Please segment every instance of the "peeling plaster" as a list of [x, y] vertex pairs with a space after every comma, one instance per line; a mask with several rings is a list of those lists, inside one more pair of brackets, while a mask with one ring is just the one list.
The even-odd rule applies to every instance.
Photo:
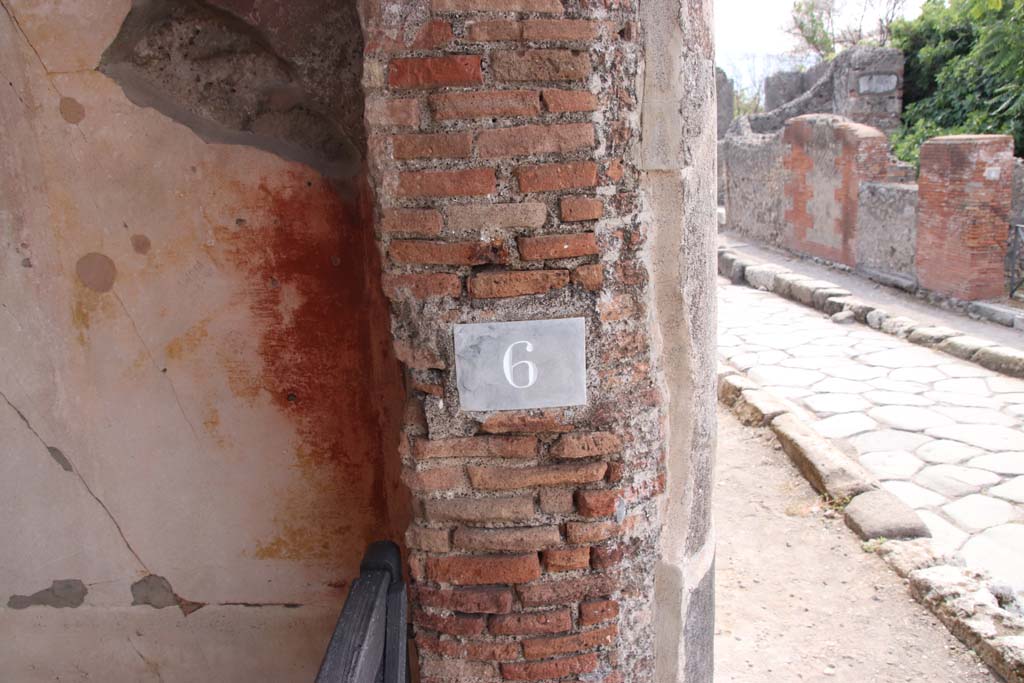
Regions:
[[88, 590], [82, 581], [77, 579], [54, 580], [50, 587], [37, 592], [29, 596], [21, 595], [12, 595], [8, 601], [7, 606], [12, 609], [26, 609], [33, 606], [44, 606], [58, 608], [76, 608], [82, 605]]

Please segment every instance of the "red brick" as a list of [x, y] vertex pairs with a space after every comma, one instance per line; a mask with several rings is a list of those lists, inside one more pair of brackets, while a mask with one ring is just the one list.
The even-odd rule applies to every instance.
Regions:
[[449, 230], [454, 232], [467, 231], [477, 232], [484, 229], [499, 230], [518, 228], [540, 228], [545, 224], [548, 214], [547, 206], [539, 202], [524, 202], [504, 204], [467, 204], [449, 205], [446, 209]]
[[367, 118], [374, 126], [419, 127], [421, 120], [418, 100], [413, 98], [399, 99], [380, 99], [376, 98], [368, 101], [367, 105]]
[[472, 134], [468, 132], [458, 132], [454, 133], [433, 133], [396, 135], [392, 137], [393, 155], [396, 160], [401, 160], [427, 158], [465, 158], [472, 155]]
[[582, 577], [573, 577], [516, 587], [524, 606], [535, 607], [560, 605], [574, 603], [589, 599], [611, 596], [619, 587], [616, 581], [607, 575], [590, 575]]
[[462, 293], [461, 279], [455, 274], [384, 274], [382, 278], [383, 289], [387, 298], [395, 300], [409, 298], [424, 299], [446, 297], [459, 298]]
[[588, 78], [592, 72], [588, 52], [576, 52], [568, 50], [544, 49], [542, 50], [500, 51], [492, 54], [492, 72], [496, 80], [506, 82], [545, 81], [574, 81]]
[[404, 340], [395, 340], [393, 343], [396, 357], [400, 362], [410, 368], [425, 370], [428, 369], [446, 369], [447, 366], [444, 360], [431, 350], [415, 346]]
[[445, 553], [450, 551], [449, 529], [433, 529], [421, 527], [410, 527], [406, 532], [405, 536], [406, 544], [409, 548], [430, 552]]
[[528, 41], [593, 41], [599, 34], [600, 22], [585, 20], [555, 19], [544, 19], [542, 20], [529, 20], [522, 22], [522, 38]]
[[598, 220], [603, 216], [604, 210], [604, 205], [601, 200], [592, 198], [572, 196], [561, 197], [560, 204], [560, 214], [563, 221], [572, 222]]
[[442, 639], [424, 632], [416, 633], [416, 645], [422, 651], [449, 657], [479, 661], [492, 661], [497, 662], [518, 660], [522, 651], [519, 642], [466, 641]]
[[469, 119], [487, 117], [532, 117], [540, 114], [540, 94], [534, 90], [503, 90], [501, 91], [485, 91], [437, 94], [429, 96], [429, 103], [436, 120]]
[[620, 462], [608, 462], [607, 481], [610, 483], [618, 483], [623, 479], [624, 473], [624, 465]]
[[564, 422], [560, 411], [542, 411], [538, 413], [514, 412], [496, 412], [484, 420], [480, 428], [485, 432], [495, 434], [538, 433], [561, 433], [573, 431], [574, 427]]
[[624, 171], [621, 160], [616, 159], [608, 162], [605, 172], [606, 177], [613, 182], [617, 183], [624, 176]]
[[438, 440], [419, 439], [415, 442], [414, 449], [415, 456], [419, 459], [463, 457], [468, 458], [533, 458], [537, 456], [538, 439], [533, 436], [477, 436]]
[[597, 185], [597, 165], [593, 162], [575, 162], [573, 163], [537, 165], [519, 167], [516, 172], [519, 182], [520, 191], [525, 193], [553, 191], [578, 188], [593, 187]]
[[543, 513], [548, 514], [571, 514], [575, 512], [574, 497], [573, 491], [566, 489], [558, 489], [542, 488], [540, 491], [540, 508]]
[[496, 185], [495, 170], [490, 168], [478, 168], [474, 169], [411, 171], [399, 173], [397, 195], [404, 197], [445, 197], [490, 195], [495, 191]]
[[436, 12], [462, 12], [471, 11], [494, 12], [553, 13], [560, 14], [564, 11], [560, 0], [432, 0], [432, 9]]
[[593, 432], [591, 433], [577, 433], [563, 435], [551, 450], [551, 455], [558, 458], [573, 459], [599, 457], [618, 453], [622, 448], [622, 441], [617, 435], [606, 432]]
[[388, 253], [391, 260], [397, 263], [429, 265], [457, 265], [468, 266], [508, 262], [508, 250], [501, 241], [489, 242], [478, 241], [448, 242], [417, 240], [397, 240], [390, 243]]
[[474, 683], [498, 680], [497, 666], [494, 662], [467, 661], [456, 659], [436, 659], [425, 657], [420, 659], [420, 683]]
[[592, 672], [598, 667], [599, 662], [596, 654], [592, 653], [569, 658], [527, 663], [504, 663], [500, 665], [502, 675], [505, 680], [517, 680], [538, 681], [576, 676]]
[[479, 42], [514, 41], [520, 40], [522, 36], [522, 24], [516, 21], [508, 20], [495, 20], [491, 21], [478, 21], [467, 24], [467, 35], [469, 40]]
[[425, 516], [429, 521], [452, 521], [466, 523], [518, 522], [529, 521], [535, 517], [534, 501], [531, 495], [505, 498], [472, 498], [432, 499], [424, 502]]
[[597, 543], [619, 535], [621, 531], [619, 524], [611, 521], [602, 521], [600, 522], [569, 522], [566, 526], [566, 538], [569, 543], [574, 544]]
[[584, 256], [595, 255], [599, 253], [595, 233], [580, 233], [549, 235], [534, 237], [521, 237], [516, 240], [522, 260], [554, 260]]
[[589, 626], [613, 620], [619, 615], [619, 603], [613, 600], [598, 600], [594, 601], [582, 602], [579, 606], [579, 620], [581, 626]]
[[456, 585], [512, 584], [530, 582], [540, 577], [541, 570], [537, 553], [519, 555], [461, 556], [430, 558], [426, 559], [426, 573], [429, 580]]
[[482, 635], [486, 627], [486, 618], [482, 616], [456, 615], [449, 616], [433, 614], [420, 609], [413, 609], [413, 622], [421, 627], [451, 635], [462, 636]]
[[427, 383], [413, 380], [412, 384], [413, 390], [430, 395], [440, 397], [444, 397], [444, 386], [439, 384]]
[[425, 88], [479, 85], [483, 83], [483, 75], [481, 67], [481, 57], [474, 55], [459, 55], [455, 56], [393, 59], [389, 66], [388, 84], [393, 88]]
[[597, 96], [588, 91], [549, 89], [543, 89], [542, 94], [542, 99], [550, 113], [586, 112], [595, 111], [598, 107], [598, 101]]
[[439, 20], [433, 20], [426, 23], [415, 37], [408, 41], [404, 40], [404, 32], [396, 32], [396, 35], [382, 30], [374, 32], [366, 39], [365, 53], [385, 54], [410, 50], [434, 50], [445, 46], [454, 38], [450, 22]]
[[439, 589], [419, 586], [414, 589], [417, 603], [425, 607], [449, 610], [455, 612], [478, 614], [506, 614], [511, 612], [513, 601], [512, 589], [506, 588], [479, 588]]
[[443, 221], [440, 212], [432, 209], [407, 209], [394, 208], [383, 210], [380, 226], [381, 232], [389, 234], [400, 234], [420, 236], [436, 236], [441, 233]]
[[569, 609], [561, 609], [552, 611], [502, 615], [489, 617], [489, 631], [495, 635], [518, 636], [525, 635], [543, 635], [568, 632], [572, 629], [572, 617]]
[[469, 290], [471, 297], [479, 299], [504, 298], [542, 294], [569, 285], [569, 272], [565, 270], [532, 270], [525, 271], [484, 272], [473, 276], [469, 281]]
[[440, 491], [450, 491], [464, 488], [468, 484], [463, 467], [440, 467], [426, 470], [416, 471], [407, 468], [403, 469], [402, 480], [414, 493], [430, 493]]
[[578, 547], [576, 548], [554, 549], [547, 550], [542, 553], [543, 564], [547, 572], [561, 572], [585, 569], [590, 568], [590, 547]]
[[526, 659], [542, 659], [554, 656], [578, 653], [611, 645], [616, 639], [618, 632], [616, 625], [611, 625], [599, 629], [571, 635], [545, 638], [531, 639], [523, 641], [523, 651]]
[[460, 527], [455, 530], [453, 543], [455, 547], [462, 550], [499, 552], [506, 551], [518, 552], [537, 551], [561, 544], [561, 535], [558, 526], [543, 526], [539, 527], [492, 529], [483, 529]]
[[610, 517], [615, 515], [617, 503], [621, 497], [621, 490], [581, 490], [576, 493], [576, 502], [581, 516], [592, 518], [601, 517]]
[[604, 274], [603, 265], [597, 264], [580, 266], [572, 272], [572, 282], [590, 291], [599, 291], [603, 288], [604, 278]]
[[570, 123], [568, 124], [528, 125], [485, 131], [478, 134], [477, 147], [479, 156], [486, 159], [545, 154], [563, 153], [592, 148], [595, 140], [593, 123]]
[[604, 546], [592, 547], [591, 564], [594, 569], [599, 570], [607, 569], [619, 564], [625, 556], [627, 550], [627, 546], [619, 544]]
[[471, 484], [477, 489], [498, 491], [543, 486], [558, 486], [575, 485], [598, 482], [603, 478], [607, 469], [607, 464], [602, 462], [595, 462], [520, 468], [502, 467], [468, 467]]

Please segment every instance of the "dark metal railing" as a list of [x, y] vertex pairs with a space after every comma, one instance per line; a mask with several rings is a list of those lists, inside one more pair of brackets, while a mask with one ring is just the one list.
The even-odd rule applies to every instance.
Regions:
[[1012, 299], [1024, 284], [1024, 225], [1011, 225], [1009, 257], [1010, 285], [1011, 289], [1010, 294]]
[[402, 564], [398, 547], [392, 542], [377, 542], [369, 546], [360, 565], [360, 575], [352, 585], [317, 676], [316, 683], [407, 683], [409, 674], [407, 655], [407, 600], [406, 587], [402, 577]]

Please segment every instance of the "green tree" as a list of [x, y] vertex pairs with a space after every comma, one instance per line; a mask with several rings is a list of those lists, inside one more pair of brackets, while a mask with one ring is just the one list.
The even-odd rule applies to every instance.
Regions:
[[913, 21], [898, 22], [893, 28], [895, 44], [907, 54], [903, 126], [894, 139], [894, 148], [899, 158], [916, 163], [919, 145], [926, 139], [938, 135], [966, 133], [993, 133], [1014, 135], [1017, 155], [1024, 155], [1024, 0], [927, 0], [921, 16]]

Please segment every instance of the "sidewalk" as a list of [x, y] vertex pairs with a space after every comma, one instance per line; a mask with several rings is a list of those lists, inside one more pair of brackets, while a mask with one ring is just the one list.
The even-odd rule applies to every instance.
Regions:
[[818, 497], [776, 446], [770, 430], [743, 427], [729, 411], [720, 408], [715, 512], [718, 541], [716, 643], [716, 682], [721, 683], [783, 683], [828, 681], [838, 683], [994, 683], [998, 680], [928, 612], [909, 597], [902, 581], [878, 556], [863, 551], [858, 540], [844, 526], [840, 515], [826, 514]]

